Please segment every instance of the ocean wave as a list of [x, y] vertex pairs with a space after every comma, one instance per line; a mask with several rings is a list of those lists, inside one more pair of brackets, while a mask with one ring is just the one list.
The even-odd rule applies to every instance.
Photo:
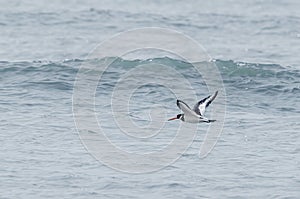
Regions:
[[[134, 60], [127, 60], [117, 57], [110, 57], [112, 58], [87, 60], [77, 59], [64, 60], [60, 62], [42, 61], [33, 61], [13, 62], [1, 61], [0, 66], [1, 80], [4, 81], [17, 83], [30, 85], [47, 86], [50, 88], [66, 90], [72, 89], [72, 86], [79, 68], [83, 65], [91, 65], [91, 70], [95, 70], [99, 65], [108, 59], [111, 59], [112, 63], [104, 72], [105, 75], [111, 75], [113, 79], [140, 65], [153, 64], [165, 65], [171, 67], [183, 75], [191, 81], [201, 81], [201, 77], [192, 64], [184, 61], [166, 57], [154, 58], [142, 60], [138, 59]], [[288, 93], [286, 92], [299, 93], [300, 88], [299, 83], [300, 75], [300, 71], [289, 67], [284, 67], [278, 64], [271, 64], [249, 63], [230, 60], [215, 60], [208, 63], [210, 64], [214, 64], [220, 72], [226, 87], [233, 87], [239, 89], [254, 89], [255, 92], [264, 92], [266, 93], [274, 92]], [[107, 83], [111, 82], [109, 76], [106, 82]]]

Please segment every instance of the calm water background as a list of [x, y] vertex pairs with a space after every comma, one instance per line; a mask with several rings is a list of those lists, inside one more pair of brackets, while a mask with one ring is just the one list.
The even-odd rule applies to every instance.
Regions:
[[[300, 122], [299, 118], [300, 108], [300, 4], [298, 0], [280, 1], [188, 1], [166, 1], [162, 3], [158, 1], [70, 1], [6, 1], [0, 0], [0, 113], [0, 160], [0, 198], [191, 198], [300, 198]], [[185, 33], [203, 45], [214, 60], [221, 73], [226, 91], [227, 112], [223, 132], [211, 154], [205, 159], [198, 159], [198, 153], [208, 125], [200, 125], [198, 133], [189, 149], [173, 164], [157, 172], [136, 175], [118, 172], [98, 162], [83, 147], [76, 131], [72, 113], [72, 101], [73, 85], [78, 69], [89, 52], [100, 42], [114, 34], [133, 28], [140, 28], [148, 26], [156, 26], [169, 28]], [[138, 57], [134, 60], [119, 59], [105, 75], [106, 84], [100, 84], [96, 94], [97, 104], [96, 109], [99, 117], [110, 110], [109, 99], [117, 77], [139, 64], [157, 63], [176, 67], [177, 72], [188, 74], [186, 79], [191, 82], [199, 99], [206, 97], [208, 92], [203, 80], [184, 63], [176, 59], [152, 57], [142, 54], [143, 59]], [[146, 116], [150, 107], [158, 103], [169, 111], [167, 116], [179, 113], [175, 104], [175, 96], [167, 95], [164, 89], [149, 85], [142, 88], [134, 96], [130, 115], [137, 124], [144, 125], [150, 119]], [[111, 138], [130, 151], [151, 150], [151, 146], [163, 146], [177, 127], [178, 123], [169, 124], [170, 133], [161, 134], [159, 138], [145, 146], [118, 136], [119, 130], [114, 121], [106, 120], [104, 127], [110, 134]], [[195, 101], [186, 95], [185, 101], [192, 105]]]

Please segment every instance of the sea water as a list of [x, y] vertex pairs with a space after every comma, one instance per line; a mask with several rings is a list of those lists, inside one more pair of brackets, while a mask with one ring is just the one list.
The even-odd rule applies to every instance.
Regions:
[[[47, 3], [40, 1], [1, 1], [0, 24], [1, 47], [0, 52], [0, 130], [0, 160], [0, 198], [189, 198], [300, 198], [300, 134], [300, 70], [299, 66], [300, 26], [299, 2], [294, 0], [282, 2], [264, 1], [193, 1], [189, 2], [175, 1], [158, 2], [102, 1], [54, 1]], [[222, 130], [212, 151], [204, 158], [199, 158], [199, 152], [211, 124], [195, 124], [197, 129], [186, 149], [180, 152], [174, 161], [150, 172], [134, 174], [130, 168], [124, 168], [120, 171], [109, 164], [97, 160], [80, 139], [74, 117], [74, 85], [80, 68], [86, 63], [95, 66], [103, 63], [103, 59], [87, 59], [86, 57], [100, 42], [114, 34], [134, 28], [141, 28], [150, 26], [169, 28], [184, 33], [201, 44], [212, 58], [201, 64], [213, 64], [220, 73], [222, 82], [217, 98], [207, 109], [207, 117], [213, 117], [212, 110], [220, 104], [226, 107]], [[140, 57], [127, 58], [113, 57], [115, 60], [103, 74], [95, 89], [95, 102], [93, 110], [106, 137], [120, 149], [133, 154], [158, 153], [171, 143], [181, 125], [181, 121], [165, 122], [169, 118], [181, 112], [176, 106], [177, 96], [192, 107], [196, 101], [212, 94], [203, 78], [195, 69], [192, 64], [178, 58], [153, 56], [141, 51]], [[140, 66], [147, 66], [128, 80], [128, 85], [137, 85], [136, 91], [119, 83], [123, 75]], [[171, 67], [190, 84], [189, 89], [182, 89], [182, 79], [175, 78], [164, 70], [155, 68], [163, 65]], [[122, 101], [122, 96], [114, 94], [117, 86], [132, 94], [129, 101]], [[120, 128], [121, 123], [136, 125], [138, 130], [125, 133]], [[130, 165], [137, 170], [153, 166], [151, 159], [143, 164], [136, 162]], [[165, 86], [154, 82], [161, 79], [165, 81]], [[150, 134], [158, 129], [163, 124], [162, 132]], [[163, 115], [157, 114], [159, 110], [164, 110]], [[109, 154], [112, 160], [115, 154]], [[176, 92], [167, 89], [172, 87]], [[95, 72], [89, 71], [87, 76]]]

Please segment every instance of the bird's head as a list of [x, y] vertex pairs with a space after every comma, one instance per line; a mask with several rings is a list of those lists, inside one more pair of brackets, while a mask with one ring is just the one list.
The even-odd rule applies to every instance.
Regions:
[[168, 121], [174, 120], [177, 119], [181, 119], [183, 116], [183, 114], [178, 114], [176, 117], [168, 119]]

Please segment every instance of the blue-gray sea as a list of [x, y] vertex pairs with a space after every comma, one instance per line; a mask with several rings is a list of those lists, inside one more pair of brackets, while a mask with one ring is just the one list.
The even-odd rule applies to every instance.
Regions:
[[[300, 0], [277, 1], [269, 0], [180, 1], [182, 0], [151, 1], [68, 0], [64, 1], [14, 0], [8, 1], [0, 0], [0, 159], [0, 199], [37, 198], [178, 198], [300, 198], [300, 11]], [[87, 55], [100, 43], [116, 34], [133, 28], [158, 27], [170, 29], [183, 33], [202, 45], [211, 58], [207, 63], [215, 64], [221, 75], [224, 88], [220, 88], [219, 92], [227, 98], [217, 98], [207, 109], [208, 118], [214, 105], [221, 104], [226, 105], [226, 114], [222, 131], [213, 150], [204, 158], [199, 158], [199, 150], [205, 138], [206, 129], [212, 124], [192, 124], [199, 126], [191, 145], [181, 153], [179, 159], [166, 167], [151, 172], [136, 174], [117, 170], [97, 160], [90, 154], [81, 141], [75, 125], [72, 102], [76, 76], [83, 63], [87, 62], [92, 65], [103, 63], [102, 59], [87, 59]], [[164, 130], [160, 133], [147, 138], [139, 139], [123, 133], [114, 120], [110, 99], [120, 77], [140, 65], [167, 65], [181, 74], [191, 84], [198, 100], [206, 97], [214, 91], [208, 89], [202, 77], [192, 69], [190, 64], [177, 58], [166, 56], [152, 56], [142, 51], [137, 57], [125, 58], [116, 57], [116, 60], [105, 73], [95, 92], [95, 111], [107, 136], [121, 148], [132, 153], [140, 151], [145, 154], [162, 150], [175, 135], [176, 128], [183, 124], [179, 121], [165, 122]], [[131, 122], [146, 129], [150, 121], [156, 119], [149, 116], [151, 108], [158, 106], [168, 111], [162, 118], [166, 120], [181, 112], [176, 106], [176, 94], [191, 106], [196, 102], [185, 90], [173, 93], [163, 85], [145, 84], [133, 91], [128, 87], [128, 92], [133, 92], [127, 115]], [[136, 75], [133, 83], [153, 81], [163, 75], [164, 70], [158, 70], [155, 76]], [[168, 87], [180, 85], [181, 81], [168, 75]], [[151, 166], [149, 160], [144, 166]], [[155, 128], [155, 124], [151, 123], [151, 128]], [[118, 114], [118, 107], [113, 113]]]

